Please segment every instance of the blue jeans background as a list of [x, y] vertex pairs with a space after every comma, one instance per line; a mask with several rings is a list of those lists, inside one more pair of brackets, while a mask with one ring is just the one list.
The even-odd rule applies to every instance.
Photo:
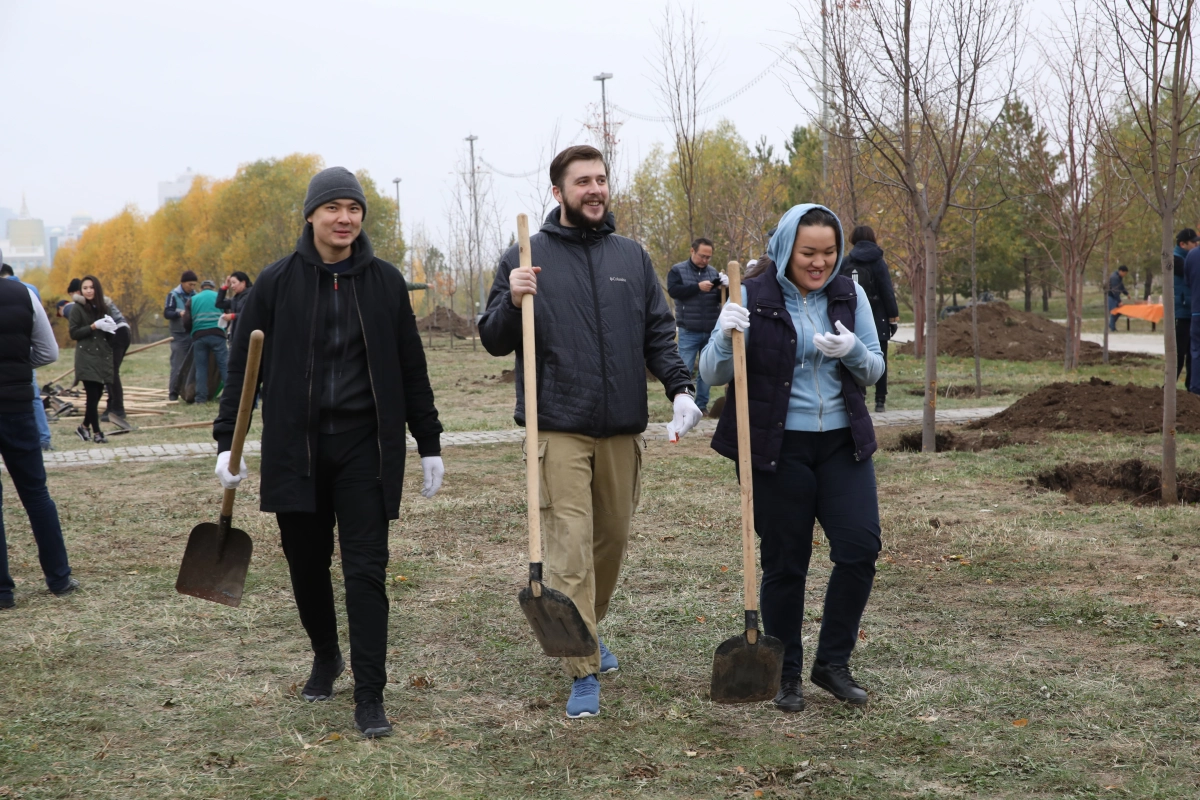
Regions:
[[[0, 414], [0, 454], [29, 518], [47, 588], [56, 592], [67, 588], [71, 574], [56, 505], [50, 497], [46, 484], [46, 476], [34, 414], [30, 412], [14, 414]], [[0, 513], [0, 599], [12, 599], [14, 583], [9, 573], [7, 547], [2, 513]]]
[[710, 332], [699, 332], [681, 328], [677, 328], [679, 353], [694, 381], [696, 388], [696, 404], [703, 411], [707, 410], [710, 386], [700, 377], [698, 369], [698, 357], [704, 346], [709, 342]]
[[1110, 331], [1116, 331], [1116, 326], [1117, 316], [1113, 315], [1111, 312], [1119, 306], [1121, 302], [1119, 297], [1115, 298], [1111, 294], [1106, 294], [1107, 304], [1107, 308], [1109, 319], [1109, 327]]
[[33, 402], [33, 411], [39, 437], [40, 443], [43, 449], [48, 449], [51, 444], [51, 433], [40, 394], [36, 373], [34, 370], [33, 375], [34, 401]]
[[194, 363], [196, 388], [195, 403], [202, 403], [208, 401], [208, 379], [209, 357], [210, 352], [215, 358], [222, 383], [227, 379], [227, 368], [228, 348], [224, 336], [202, 336], [194, 340], [192, 347], [192, 351]]

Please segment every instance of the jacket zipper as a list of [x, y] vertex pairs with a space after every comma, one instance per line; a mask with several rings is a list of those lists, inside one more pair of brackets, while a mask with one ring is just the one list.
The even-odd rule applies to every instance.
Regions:
[[308, 389], [305, 436], [306, 444], [307, 466], [306, 477], [313, 475], [311, 443], [312, 413], [311, 415], [312, 402], [315, 343], [317, 324], [316, 316], [319, 309], [319, 301], [320, 267], [314, 266], [314, 272], [316, 279], [313, 308], [311, 319], [311, 326], [308, 359], [307, 375], [308, 379]]
[[[814, 358], [814, 362], [812, 370], [814, 386], [818, 400], [818, 428], [819, 432], [823, 432], [823, 399], [820, 388], [818, 370], [821, 355], [819, 352]], [[814, 334], [816, 333], [816, 327], [815, 323], [811, 317], [807, 303], [807, 294], [802, 299], [805, 316], [809, 323], [813, 326]], [[802, 342], [802, 347], [806, 346]]]
[[375, 408], [377, 423], [377, 434], [378, 470], [377, 481], [382, 482], [382, 456], [381, 423], [379, 408], [379, 401], [377, 397], [370, 365], [371, 361], [370, 357], [368, 337], [361, 312], [361, 307], [357, 298], [356, 284], [352, 282], [351, 286], [355, 309], [359, 319], [362, 331], [365, 353], [367, 358], [368, 376]]
[[608, 413], [608, 393], [606, 361], [599, 302], [598, 291], [596, 287], [594, 270], [589, 248], [587, 232], [584, 230], [582, 238], [592, 289], [595, 320], [600, 362], [600, 373], [602, 385], [602, 424], [600, 432], [602, 436], [607, 433]]

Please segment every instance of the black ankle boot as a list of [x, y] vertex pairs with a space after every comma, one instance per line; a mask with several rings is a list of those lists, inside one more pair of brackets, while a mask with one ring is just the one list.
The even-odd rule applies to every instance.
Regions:
[[357, 703], [354, 714], [356, 728], [367, 738], [377, 738], [392, 735], [392, 725], [388, 719], [382, 701], [368, 700]]
[[861, 705], [866, 703], [868, 699], [867, 691], [857, 684], [850, 672], [848, 665], [836, 665], [815, 661], [810, 677], [813, 684], [831, 693], [838, 699], [844, 702], [856, 705]]
[[333, 695], [333, 687], [335, 680], [345, 671], [345, 660], [339, 653], [335, 660], [323, 660], [315, 656], [310, 676], [300, 695], [307, 701], [312, 702], [327, 700]]
[[806, 706], [802, 694], [800, 676], [783, 677], [781, 687], [774, 700], [776, 707], [781, 711], [791, 713], [802, 712]]

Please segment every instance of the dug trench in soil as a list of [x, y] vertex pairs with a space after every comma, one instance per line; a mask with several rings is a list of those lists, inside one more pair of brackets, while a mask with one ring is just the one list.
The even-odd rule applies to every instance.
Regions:
[[[1040, 444], [1044, 437], [1042, 431], [1034, 430], [1023, 430], [994, 432], [986, 430], [970, 433], [946, 430], [940, 430], [935, 433], [935, 446], [937, 452], [978, 452], [1018, 444]], [[918, 428], [901, 433], [895, 444], [887, 449], [909, 452], [920, 452], [922, 447], [922, 431]]]
[[[1016, 361], [1062, 361], [1064, 357], [1066, 334], [1065, 326], [1031, 313], [1014, 309], [1003, 302], [981, 303], [978, 308], [980, 357], [984, 359]], [[970, 308], [949, 316], [937, 324], [938, 355], [969, 358], [974, 356], [972, 341]], [[1082, 341], [1080, 347], [1080, 363], [1087, 365], [1102, 363], [1103, 347], [1093, 342]], [[1143, 362], [1152, 357], [1139, 354], [1109, 352], [1109, 363]], [[897, 353], [912, 354], [913, 344], [907, 343], [897, 346]]]
[[[1160, 466], [1135, 459], [1118, 462], [1077, 462], [1064, 464], [1039, 474], [1028, 483], [1046, 489], [1062, 492], [1075, 502], [1086, 504], [1102, 504], [1116, 502], [1139, 504], [1153, 504], [1161, 501], [1161, 473]], [[1178, 472], [1177, 487], [1180, 503], [1194, 503], [1200, 501], [1200, 474], [1192, 472]]]
[[[1158, 433], [1162, 431], [1163, 392], [1161, 387], [1144, 387], [1131, 384], [1119, 385], [1094, 377], [1083, 383], [1058, 382], [1045, 386], [1022, 398], [994, 416], [966, 425], [969, 430], [1014, 431], [1029, 429], [1137, 434]], [[1200, 433], [1200, 396], [1179, 390], [1176, 395], [1176, 423], [1178, 433]]]

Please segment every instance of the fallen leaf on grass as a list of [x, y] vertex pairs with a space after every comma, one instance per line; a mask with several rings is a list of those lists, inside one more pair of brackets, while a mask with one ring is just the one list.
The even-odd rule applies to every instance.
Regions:
[[660, 542], [671, 542], [676, 540], [676, 537], [673, 535], [667, 535], [660, 538]]
[[684, 753], [686, 757], [693, 758], [698, 755], [698, 751], [692, 750], [685, 750]]
[[1175, 622], [1176, 626], [1182, 628], [1186, 628], [1188, 623], [1182, 620], [1176, 620]]
[[408, 581], [408, 577], [400, 574], [396, 574], [394, 578], [394, 582], [404, 582]]
[[764, 797], [764, 793], [760, 790], [755, 790], [753, 794], [754, 798], [760, 798]]
[[931, 713], [927, 716], [917, 716], [916, 719], [923, 722], [930, 723], [934, 722], [940, 719], [940, 716], [936, 714]]
[[1024, 727], [1028, 725], [1028, 719], [1024, 718], [1013, 720], [1012, 724], [1016, 727]]
[[428, 688], [432, 687], [432, 679], [427, 676], [415, 675], [410, 677], [409, 684], [411, 688]]
[[703, 623], [707, 620], [705, 616], [697, 616], [696, 619], [698, 622]]
[[721, 572], [727, 572], [729, 568], [727, 567], [729, 566], [721, 566], [720, 569]]
[[860, 629], [858, 633], [858, 638], [863, 641], [864, 641], [868, 638], [864, 629]]

